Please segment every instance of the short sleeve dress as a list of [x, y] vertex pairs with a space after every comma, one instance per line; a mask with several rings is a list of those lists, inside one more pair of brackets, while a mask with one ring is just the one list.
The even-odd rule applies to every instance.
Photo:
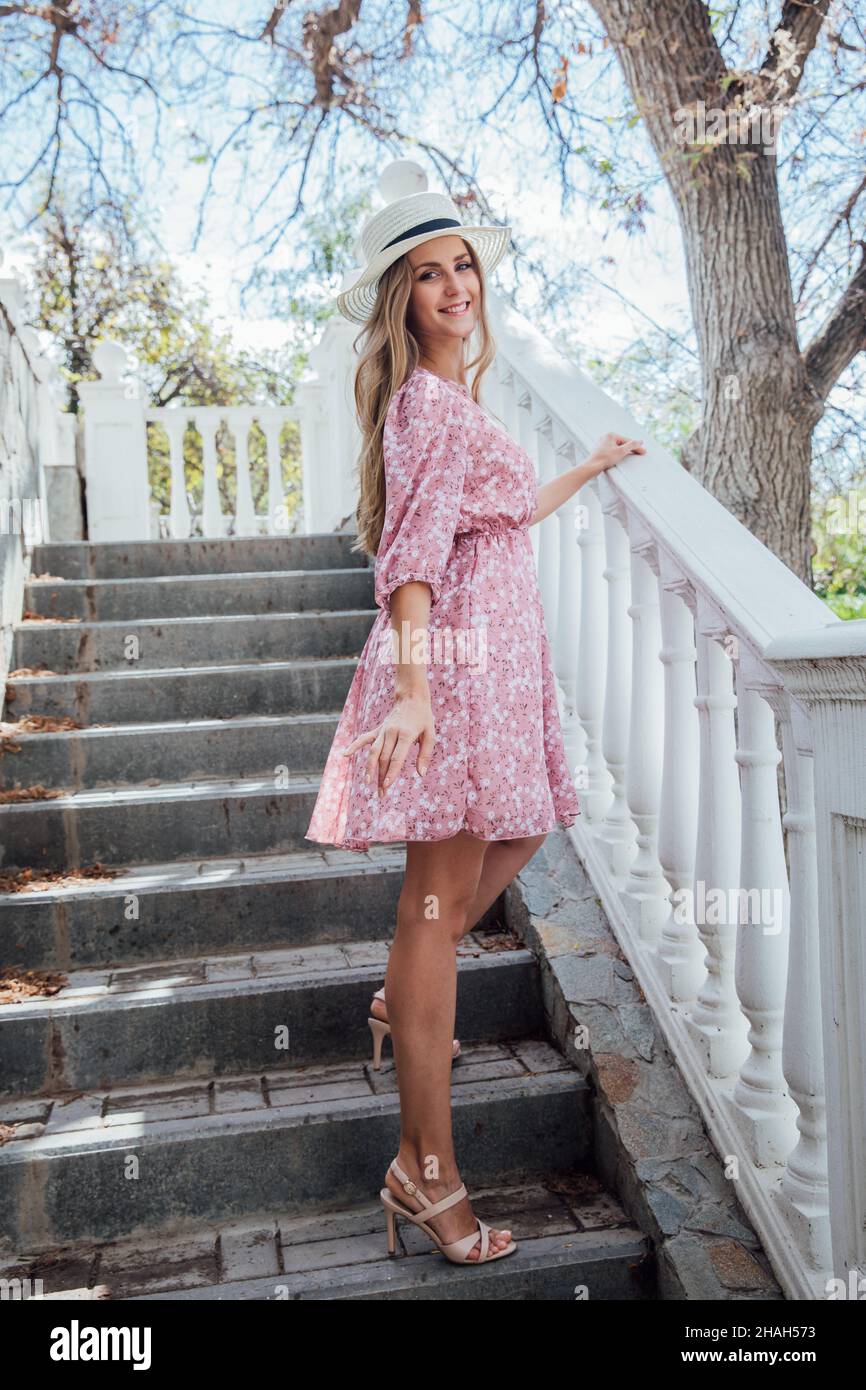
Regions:
[[[391, 400], [383, 432], [386, 495], [384, 526], [375, 561], [374, 598], [379, 609], [356, 668], [323, 773], [306, 839], [357, 851], [392, 842], [443, 840], [463, 830], [486, 841], [531, 836], [573, 824], [581, 809], [566, 760], [548, 640], [528, 523], [536, 507], [537, 486], [531, 457], [473, 399], [468, 389], [417, 366]], [[431, 601], [426, 658], [436, 743], [423, 779], [417, 771], [418, 742], [410, 749], [398, 777], [383, 794], [365, 777], [369, 743], [345, 758], [341, 751], [360, 733], [375, 729], [393, 708], [395, 675], [390, 603], [394, 589], [416, 579], [430, 584]]]

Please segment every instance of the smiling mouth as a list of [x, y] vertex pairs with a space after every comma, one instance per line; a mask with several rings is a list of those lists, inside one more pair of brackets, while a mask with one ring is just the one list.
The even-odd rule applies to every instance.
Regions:
[[439, 311], [453, 317], [458, 317], [468, 312], [470, 307], [470, 301], [463, 301], [458, 305], [450, 306]]

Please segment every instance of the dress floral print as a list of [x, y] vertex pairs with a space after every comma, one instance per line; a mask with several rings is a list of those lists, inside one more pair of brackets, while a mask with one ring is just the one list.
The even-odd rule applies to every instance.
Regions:
[[[485, 841], [530, 836], [573, 824], [581, 808], [566, 761], [551, 660], [528, 523], [536, 507], [537, 487], [531, 458], [472, 398], [468, 390], [418, 366], [391, 400], [383, 433], [387, 509], [375, 563], [374, 596], [379, 610], [358, 663], [326, 763], [306, 839], [362, 852], [372, 843], [442, 840], [464, 830]], [[366, 781], [369, 743], [345, 758], [341, 752], [358, 734], [376, 728], [394, 706], [395, 674], [390, 602], [394, 589], [416, 579], [431, 587], [427, 672], [435, 730], [435, 746], [424, 778], [416, 770], [419, 743], [413, 744], [395, 781], [380, 796], [375, 779]]]

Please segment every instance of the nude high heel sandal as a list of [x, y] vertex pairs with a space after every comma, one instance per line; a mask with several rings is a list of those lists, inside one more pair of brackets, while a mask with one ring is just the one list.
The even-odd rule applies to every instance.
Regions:
[[[373, 1069], [380, 1070], [382, 1042], [385, 1036], [391, 1034], [391, 1028], [389, 1023], [370, 1014], [368, 1022], [373, 1038]], [[458, 1039], [454, 1039], [452, 1046], [452, 1061], [461, 1055], [461, 1047]], [[375, 992], [373, 997], [385, 1002], [384, 987]]]
[[[479, 1264], [509, 1255], [518, 1248], [512, 1239], [507, 1246], [492, 1253], [489, 1239], [490, 1225], [476, 1217], [478, 1230], [453, 1242], [443, 1244], [427, 1222], [468, 1195], [465, 1185], [461, 1184], [459, 1188], [436, 1203], [431, 1203], [422, 1190], [399, 1167], [395, 1158], [389, 1166], [408, 1193], [417, 1197], [423, 1205], [422, 1212], [414, 1212], [396, 1199], [387, 1186], [380, 1189], [380, 1199], [386, 1211], [388, 1248], [389, 1255], [396, 1254], [396, 1220], [398, 1216], [410, 1221], [426, 1233], [450, 1262], [462, 1264]], [[480, 1248], [477, 1260], [469, 1260], [469, 1254], [479, 1240], [480, 1231]]]

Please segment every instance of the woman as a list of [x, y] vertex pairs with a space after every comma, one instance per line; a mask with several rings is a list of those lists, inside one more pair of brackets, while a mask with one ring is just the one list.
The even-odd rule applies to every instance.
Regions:
[[[354, 390], [364, 443], [360, 462], [359, 546], [374, 555], [377, 614], [350, 687], [305, 839], [361, 851], [372, 843], [407, 842], [406, 866], [384, 988], [373, 999], [376, 1066], [383, 1031], [392, 1033], [401, 1109], [401, 1143], [379, 1196], [386, 1211], [389, 1253], [395, 1253], [395, 1216], [415, 1222], [452, 1262], [487, 1262], [517, 1249], [509, 1229], [494, 1229], [475, 1218], [457, 1167], [452, 1139], [450, 1081], [456, 1001], [456, 946], [555, 828], [573, 823], [581, 808], [566, 763], [549, 650], [528, 527], [548, 516], [590, 478], [644, 447], [609, 434], [587, 461], [538, 489], [531, 459], [477, 402], [479, 380], [495, 356], [485, 314], [485, 279], [507, 248], [510, 227], [462, 227], [454, 202], [442, 194], [405, 191], [407, 182], [426, 191], [424, 172], [412, 161], [396, 161], [379, 185], [390, 202], [367, 222], [361, 237], [368, 267], [336, 300], [343, 315], [367, 327]], [[468, 363], [467, 340], [477, 328], [480, 352]], [[465, 379], [469, 365], [478, 368], [471, 389]]]

